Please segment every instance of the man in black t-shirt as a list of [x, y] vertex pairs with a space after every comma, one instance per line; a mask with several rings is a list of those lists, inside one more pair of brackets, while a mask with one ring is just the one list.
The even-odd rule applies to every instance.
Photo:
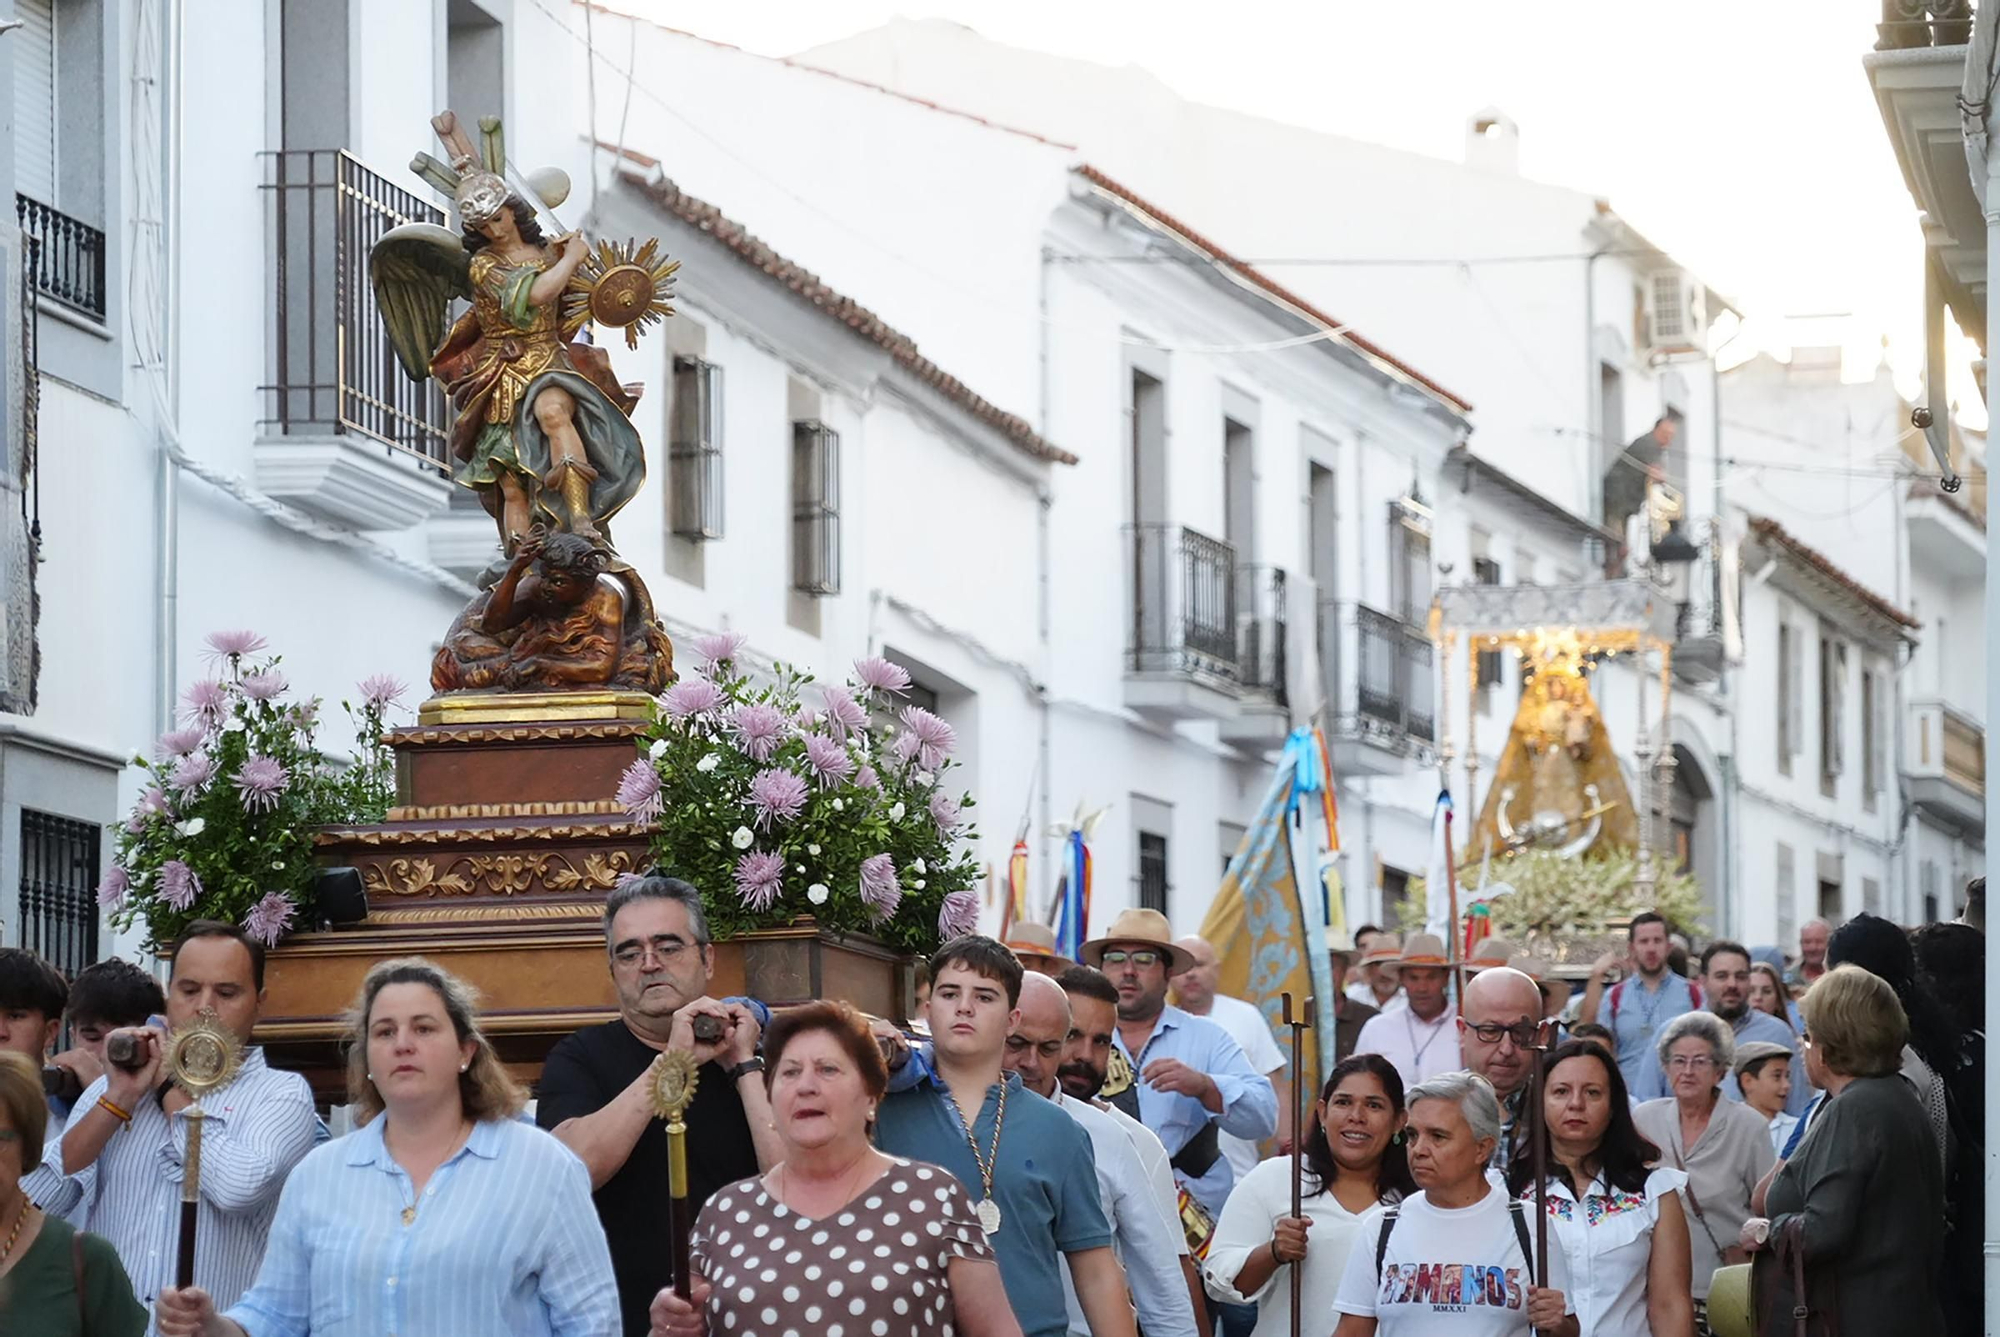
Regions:
[[[697, 1210], [718, 1188], [757, 1173], [778, 1158], [759, 1050], [762, 1006], [743, 999], [719, 1000], [707, 996], [714, 956], [698, 892], [686, 882], [662, 876], [629, 879], [607, 897], [605, 924], [610, 968], [620, 1004], [620, 1019], [567, 1036], [548, 1054], [538, 1088], [537, 1121], [582, 1158], [591, 1175], [597, 1210], [611, 1250], [626, 1337], [645, 1337], [651, 1300], [672, 1281], [667, 1231], [668, 1145], [664, 1124], [652, 1115], [645, 1075], [657, 1053], [669, 1048], [690, 1051], [703, 1066], [685, 1118], [691, 1208]], [[694, 1039], [693, 1019], [705, 1013], [722, 1022], [722, 1038], [705, 1044]]]

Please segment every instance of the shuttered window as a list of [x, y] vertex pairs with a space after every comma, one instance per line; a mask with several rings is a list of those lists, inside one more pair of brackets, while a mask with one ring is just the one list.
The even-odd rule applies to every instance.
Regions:
[[8, 40], [14, 55], [16, 191], [50, 206], [56, 205], [55, 26], [52, 0], [16, 0], [15, 15], [22, 25]]

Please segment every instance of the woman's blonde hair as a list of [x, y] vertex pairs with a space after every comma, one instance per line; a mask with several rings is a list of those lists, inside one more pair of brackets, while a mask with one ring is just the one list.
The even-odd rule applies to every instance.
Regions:
[[1849, 1077], [1883, 1076], [1900, 1070], [1909, 1032], [1908, 1018], [1892, 986], [1881, 978], [1855, 965], [1840, 965], [1826, 972], [1807, 990], [1800, 1005], [1810, 1043], [1819, 1053], [1822, 1061], [1832, 1072]]
[[357, 1125], [369, 1122], [383, 1109], [382, 1098], [368, 1072], [367, 1040], [372, 1005], [383, 988], [397, 984], [417, 984], [432, 989], [441, 999], [459, 1042], [473, 1041], [474, 1056], [459, 1077], [459, 1091], [465, 1115], [478, 1122], [512, 1118], [525, 1107], [527, 1091], [507, 1073], [484, 1034], [477, 1027], [477, 997], [472, 987], [425, 958], [411, 957], [382, 961], [369, 970], [357, 1000], [347, 1015], [347, 1089]]
[[32, 1061], [13, 1051], [0, 1051], [0, 1109], [4, 1109], [8, 1122], [18, 1137], [22, 1155], [21, 1172], [25, 1177], [41, 1163], [49, 1113], [39, 1071]]

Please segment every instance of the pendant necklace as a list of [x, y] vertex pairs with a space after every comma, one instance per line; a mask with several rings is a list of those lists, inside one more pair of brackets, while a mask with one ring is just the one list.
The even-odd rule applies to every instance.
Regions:
[[14, 1248], [24, 1225], [27, 1210], [31, 1204], [27, 1194], [23, 1191], [21, 1204], [16, 1212], [13, 1226], [6, 1239], [4, 1245], [0, 1245], [0, 1265], [4, 1265]]
[[[463, 1130], [461, 1137], [444, 1159], [432, 1172], [431, 1177], [426, 1186], [426, 1192], [434, 1188], [437, 1174], [465, 1144], [469, 1140], [473, 1127], [468, 1123]], [[400, 1214], [401, 1223], [406, 1227], [413, 1225], [418, 1213], [418, 1206], [422, 1195], [417, 1193], [412, 1183], [412, 1201], [401, 1209]], [[0, 1253], [0, 1258], [4, 1258], [4, 1253]]]
[[1008, 1086], [1004, 1078], [1001, 1082], [991, 1149], [986, 1154], [981, 1153], [971, 1120], [967, 1118], [947, 1086], [944, 1091], [945, 1098], [957, 1113], [980, 1174], [983, 1197], [974, 1208], [985, 1235], [992, 1237], [1002, 1226], [1002, 1211], [993, 1197], [994, 1172], [1006, 1106]]

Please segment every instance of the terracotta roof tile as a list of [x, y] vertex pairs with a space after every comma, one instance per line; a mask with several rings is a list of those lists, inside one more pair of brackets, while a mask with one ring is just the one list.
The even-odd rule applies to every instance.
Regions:
[[1094, 167], [1084, 163], [1074, 169], [1079, 176], [1143, 212], [1191, 245], [1314, 321], [1339, 331], [1342, 340], [1370, 357], [1389, 366], [1432, 393], [1460, 412], [1470, 411], [1472, 404], [1364, 337], [1248, 263], [1235, 256], [1184, 223]]
[[[882, 347], [908, 373], [1008, 439], [1014, 446], [1030, 456], [1055, 463], [1076, 464], [1078, 457], [1041, 437], [1026, 419], [999, 408], [921, 354], [914, 340], [853, 299], [836, 291], [812, 272], [785, 257], [714, 206], [680, 190], [671, 179], [626, 172], [621, 174], [656, 204], [681, 221], [705, 233], [743, 260], [859, 335]], [[650, 172], [659, 166], [658, 160], [636, 151], [600, 143], [601, 147]]]
[[1856, 580], [1826, 556], [1793, 536], [1776, 520], [1754, 515], [1749, 517], [1749, 526], [1752, 532], [1784, 548], [1795, 557], [1846, 590], [1880, 615], [1911, 629], [1921, 627], [1920, 622]]

